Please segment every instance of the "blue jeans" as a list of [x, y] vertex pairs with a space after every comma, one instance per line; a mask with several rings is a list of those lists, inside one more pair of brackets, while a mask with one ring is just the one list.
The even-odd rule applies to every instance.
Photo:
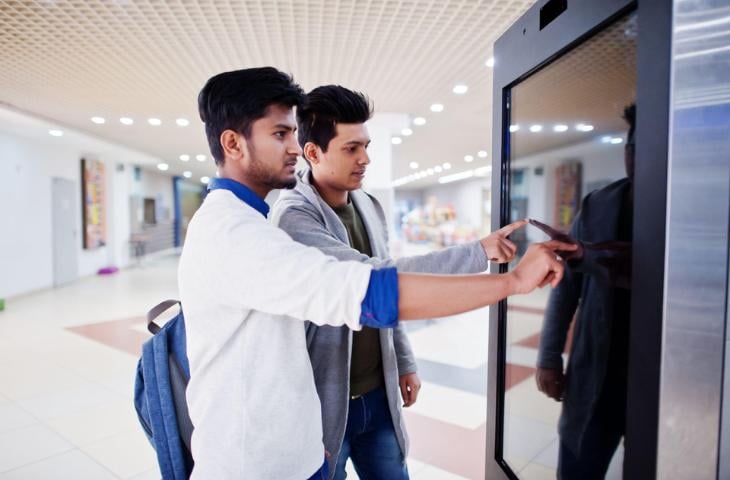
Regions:
[[352, 460], [354, 467], [361, 480], [408, 480], [409, 476], [405, 459], [398, 443], [391, 416], [385, 391], [382, 386], [358, 398], [350, 400], [347, 424], [345, 435], [335, 470], [334, 480], [342, 480], [346, 478], [345, 466], [348, 458]]
[[308, 480], [327, 480], [329, 475], [328, 460], [325, 458], [324, 462], [321, 468], [311, 476]]

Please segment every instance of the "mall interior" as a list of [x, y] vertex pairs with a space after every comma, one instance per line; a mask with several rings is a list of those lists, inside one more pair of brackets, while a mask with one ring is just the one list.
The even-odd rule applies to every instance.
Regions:
[[[374, 107], [363, 189], [379, 200], [385, 212], [391, 258], [403, 258], [476, 241], [523, 217], [539, 221], [510, 235], [518, 250], [514, 262], [490, 265], [490, 274], [509, 272], [532, 242], [577, 237], [595, 265], [574, 270], [575, 300], [558, 320], [562, 287], [548, 287], [457, 316], [404, 322], [422, 384], [416, 403], [402, 410], [411, 444], [406, 461], [413, 480], [502, 479], [537, 480], [557, 478], [573, 413], [591, 407], [591, 422], [618, 408], [623, 412], [603, 479], [730, 479], [730, 402], [724, 388], [730, 381], [729, 277], [730, 263], [730, 0], [0, 0], [0, 479], [159, 479], [161, 474], [156, 453], [142, 429], [133, 402], [135, 377], [143, 343], [151, 338], [145, 313], [160, 301], [179, 298], [177, 269], [189, 222], [206, 197], [208, 183], [218, 175], [197, 109], [197, 94], [210, 76], [226, 71], [270, 65], [290, 74], [306, 90], [333, 83], [367, 94]], [[568, 368], [565, 395], [557, 401], [540, 386], [550, 339], [562, 327], [552, 357]], [[618, 397], [577, 398], [578, 384], [600, 386], [616, 375]], [[604, 198], [619, 186], [628, 188], [618, 209]], [[351, 461], [347, 463], [348, 478], [360, 478]], [[274, 190], [265, 200], [272, 206], [280, 193]]]

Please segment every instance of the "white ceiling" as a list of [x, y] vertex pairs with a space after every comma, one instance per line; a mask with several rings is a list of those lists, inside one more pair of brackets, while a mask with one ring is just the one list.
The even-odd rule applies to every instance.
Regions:
[[[465, 154], [477, 157], [471, 168], [491, 161], [476, 156], [477, 150], [491, 151], [491, 68], [485, 66], [494, 42], [535, 0], [292, 0], [244, 1], [62, 0], [0, 1], [0, 102], [58, 123], [60, 128], [71, 127], [159, 157], [170, 165], [169, 173], [178, 174], [190, 169], [196, 177], [214, 173], [196, 106], [197, 93], [209, 76], [222, 71], [269, 64], [293, 74], [306, 91], [320, 84], [335, 83], [366, 92], [373, 100], [377, 112], [394, 112], [426, 117], [427, 125], [413, 128], [414, 134], [395, 147], [394, 179], [414, 172], [407, 165], [416, 160], [422, 169], [448, 162], [461, 169]], [[458, 82], [469, 86], [466, 95], [456, 95], [450, 90]], [[437, 101], [446, 107], [438, 114], [429, 111], [429, 106]], [[106, 123], [98, 126], [89, 121], [92, 116], [104, 116]], [[134, 118], [135, 124], [126, 127], [118, 121], [123, 116]], [[177, 118], [189, 119], [190, 125], [182, 128], [174, 123]], [[162, 120], [160, 127], [147, 124], [150, 116]], [[182, 153], [193, 157], [186, 164], [178, 159]], [[195, 161], [196, 153], [209, 156], [205, 162]], [[435, 182], [435, 176], [418, 183]]]

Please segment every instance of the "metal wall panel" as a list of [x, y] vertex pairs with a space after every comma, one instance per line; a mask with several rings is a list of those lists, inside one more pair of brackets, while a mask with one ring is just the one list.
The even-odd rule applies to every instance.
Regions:
[[727, 459], [719, 457], [726, 329], [728, 257], [728, 240], [730, 205], [730, 1], [705, 0], [674, 1], [672, 34], [673, 38], [666, 271], [659, 427], [659, 452], [657, 458], [657, 479], [696, 480], [728, 478], [727, 473], [718, 476], [718, 467], [728, 472]]

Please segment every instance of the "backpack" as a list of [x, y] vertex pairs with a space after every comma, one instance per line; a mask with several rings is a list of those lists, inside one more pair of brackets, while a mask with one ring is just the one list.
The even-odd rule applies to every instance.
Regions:
[[[180, 302], [176, 300], [167, 300], [152, 308], [147, 315], [147, 328], [154, 336], [143, 344], [141, 357], [138, 363], [135, 383], [134, 402], [140, 423], [157, 454], [158, 465], [163, 479], [168, 480], [189, 479], [193, 466], [190, 444], [193, 427], [188, 414], [185, 392], [190, 375], [186, 347], [185, 322]], [[180, 312], [162, 327], [155, 323], [155, 319], [164, 312], [175, 305], [180, 305]]]

